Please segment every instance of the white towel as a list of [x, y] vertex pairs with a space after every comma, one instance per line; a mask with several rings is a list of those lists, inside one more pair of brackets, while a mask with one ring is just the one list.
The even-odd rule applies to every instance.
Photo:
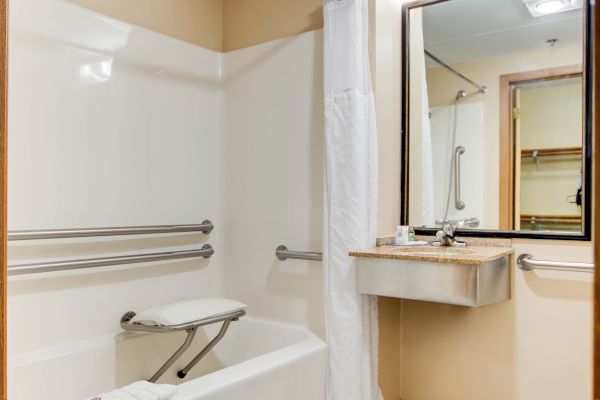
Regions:
[[94, 397], [89, 400], [167, 400], [172, 398], [177, 392], [177, 387], [174, 385], [160, 384], [156, 384], [145, 381], [139, 381], [125, 387], [108, 392]]

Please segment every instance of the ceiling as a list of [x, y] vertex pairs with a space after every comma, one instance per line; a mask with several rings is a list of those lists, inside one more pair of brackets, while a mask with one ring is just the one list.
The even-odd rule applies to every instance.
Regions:
[[[550, 46], [546, 41], [550, 39], [559, 39], [554, 47], [581, 45], [583, 34], [583, 13], [581, 9], [536, 18], [531, 15], [522, 0], [450, 0], [423, 8], [423, 29], [426, 49], [449, 64], [454, 64], [481, 59], [497, 57], [512, 53], [541, 50]], [[435, 62], [427, 59], [428, 66], [435, 66]]]

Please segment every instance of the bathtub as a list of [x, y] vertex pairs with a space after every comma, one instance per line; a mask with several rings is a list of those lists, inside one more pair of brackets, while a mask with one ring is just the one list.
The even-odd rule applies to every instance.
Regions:
[[[206, 327], [198, 331], [192, 347], [157, 383], [178, 384], [178, 393], [172, 400], [228, 400], [249, 399], [272, 400], [319, 400], [325, 398], [325, 386], [326, 344], [305, 328], [246, 316], [231, 324], [229, 330], [220, 343], [182, 380], [176, 377], [176, 371], [184, 366], [218, 332], [219, 324]], [[31, 400], [43, 398], [54, 400], [83, 400], [101, 392], [149, 377], [183, 341], [186, 333], [158, 334], [123, 332], [115, 335], [110, 335], [21, 355], [9, 356], [9, 399], [14, 400]]]

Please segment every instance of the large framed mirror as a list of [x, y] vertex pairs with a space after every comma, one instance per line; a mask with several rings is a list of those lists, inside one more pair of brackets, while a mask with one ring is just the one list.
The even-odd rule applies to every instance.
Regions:
[[592, 193], [591, 181], [592, 161], [591, 98], [592, 94], [591, 41], [589, 17], [590, 0], [430, 0], [407, 3], [403, 8], [403, 79], [401, 205], [401, 224], [414, 226], [418, 234], [434, 234], [445, 223], [451, 223], [462, 236], [513, 237], [583, 240], [591, 239]]

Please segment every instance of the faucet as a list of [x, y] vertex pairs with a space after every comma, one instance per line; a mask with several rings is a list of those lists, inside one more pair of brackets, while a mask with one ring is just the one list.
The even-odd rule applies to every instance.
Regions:
[[442, 229], [436, 233], [436, 240], [431, 243], [435, 246], [456, 247], [466, 247], [467, 243], [463, 241], [456, 240], [453, 224], [447, 222], [442, 225]]
[[435, 219], [435, 225], [442, 225], [445, 223], [451, 223], [454, 227], [459, 229], [464, 228], [477, 228], [480, 224], [480, 220], [476, 217], [467, 217], [465, 218], [450, 220]]

